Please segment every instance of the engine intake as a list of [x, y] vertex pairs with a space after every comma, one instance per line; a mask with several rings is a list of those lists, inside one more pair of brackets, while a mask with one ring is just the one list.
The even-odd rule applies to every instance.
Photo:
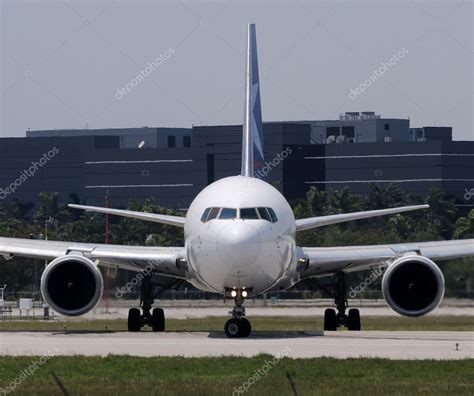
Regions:
[[69, 316], [77, 316], [85, 314], [94, 308], [101, 299], [103, 291], [103, 278], [101, 273], [97, 266], [89, 259], [83, 256], [77, 255], [67, 255], [55, 259], [48, 265], [43, 273], [41, 280], [41, 290], [44, 300], [56, 311], [61, 314]]
[[417, 255], [408, 255], [400, 258], [396, 260], [389, 266], [384, 275], [382, 281], [382, 291], [385, 299], [390, 307], [399, 314], [406, 316], [415, 317], [424, 315], [430, 312], [436, 308], [442, 300], [444, 293], [444, 277], [438, 266], [431, 260], [426, 257]]

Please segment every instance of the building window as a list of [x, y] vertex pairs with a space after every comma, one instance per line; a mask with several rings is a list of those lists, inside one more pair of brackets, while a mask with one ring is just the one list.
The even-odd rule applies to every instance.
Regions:
[[95, 148], [100, 149], [116, 149], [120, 148], [120, 137], [118, 136], [95, 136], [94, 139]]
[[326, 138], [328, 138], [330, 136], [335, 136], [335, 137], [339, 136], [340, 132], [340, 127], [327, 127], [326, 130]]
[[215, 181], [214, 162], [214, 154], [207, 154], [207, 181], [209, 185]]
[[191, 136], [183, 136], [183, 147], [191, 147]]
[[353, 138], [355, 137], [354, 126], [343, 126], [342, 129], [342, 135], [346, 136], [346, 138]]
[[390, 129], [390, 125], [387, 123], [384, 124], [384, 129], [385, 131], [389, 131]]
[[168, 136], [168, 147], [176, 147], [176, 137], [174, 136]]

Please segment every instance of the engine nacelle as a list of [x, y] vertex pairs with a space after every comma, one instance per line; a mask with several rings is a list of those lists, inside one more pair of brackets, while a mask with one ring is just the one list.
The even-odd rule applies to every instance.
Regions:
[[94, 308], [101, 299], [103, 292], [103, 278], [101, 273], [97, 266], [89, 259], [80, 255], [65, 255], [54, 260], [48, 265], [43, 273], [41, 280], [41, 291], [44, 299], [52, 309], [63, 315], [72, 316], [77, 316], [85, 314]]
[[424, 315], [430, 312], [436, 308], [442, 300], [444, 293], [444, 277], [438, 266], [431, 260], [423, 256], [415, 255], [407, 255], [396, 260], [391, 264], [385, 272], [382, 281], [382, 289], [383, 295], [389, 306], [398, 313], [405, 316], [415, 317]]

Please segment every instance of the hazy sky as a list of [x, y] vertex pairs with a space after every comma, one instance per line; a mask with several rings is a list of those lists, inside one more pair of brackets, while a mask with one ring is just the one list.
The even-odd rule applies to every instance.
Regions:
[[[373, 111], [387, 117], [410, 117], [412, 126], [439, 125], [453, 126], [455, 140], [474, 140], [473, 117], [473, 3], [469, 1], [336, 2], [296, 1], [126, 1], [1, 1], [1, 69], [0, 136], [24, 136], [27, 129], [44, 129], [161, 126], [189, 127], [193, 124], [233, 124], [242, 122], [246, 23], [257, 23], [263, 120], [334, 119], [344, 111]], [[382, 76], [372, 74], [399, 52]], [[366, 80], [370, 83], [363, 93], [348, 95]]]

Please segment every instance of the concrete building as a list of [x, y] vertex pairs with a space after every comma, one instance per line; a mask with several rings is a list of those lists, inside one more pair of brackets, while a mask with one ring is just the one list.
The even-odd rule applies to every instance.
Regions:
[[288, 198], [299, 199], [311, 185], [321, 190], [340, 189], [348, 186], [353, 193], [366, 194], [370, 191], [371, 183], [383, 184], [392, 183], [398, 184], [403, 191], [426, 195], [432, 187], [440, 189], [456, 198], [458, 205], [474, 206], [474, 193], [472, 197], [465, 192], [474, 191], [474, 142], [438, 141], [384, 143], [370, 143], [355, 145], [340, 144], [326, 145], [307, 145], [293, 148], [294, 155], [284, 162], [285, 172], [293, 177], [285, 183], [285, 193]]
[[155, 128], [143, 127], [141, 128], [102, 129], [60, 130], [49, 130], [27, 131], [26, 138], [51, 137], [72, 137], [95, 136], [97, 144], [105, 148], [121, 148], [128, 149], [182, 147], [191, 147], [192, 128]]
[[[37, 203], [39, 191], [58, 192], [62, 201], [67, 201], [71, 193], [77, 194], [83, 203], [103, 206], [105, 194], [109, 193], [111, 206], [125, 207], [130, 198], [145, 199], [154, 196], [159, 204], [166, 207], [187, 208], [194, 197], [207, 185], [218, 179], [240, 173], [242, 125], [196, 126], [192, 128], [147, 128], [88, 130], [28, 131], [26, 138], [0, 138], [0, 203], [15, 199]], [[265, 179], [285, 194], [289, 200], [301, 199], [311, 186], [326, 190], [348, 187], [355, 193], [367, 194], [372, 183], [398, 183], [403, 190], [424, 195], [435, 186], [456, 197], [458, 205], [474, 206], [474, 142], [453, 142], [451, 127], [410, 128], [410, 119], [383, 118], [372, 112], [342, 114], [339, 120], [278, 122], [264, 123]], [[41, 158], [55, 147], [57, 151], [51, 158], [39, 162]], [[278, 159], [283, 152], [290, 153], [284, 161]], [[34, 171], [31, 177], [25, 173], [31, 166]]]
[[311, 125], [311, 144], [347, 143], [393, 142], [403, 141], [409, 141], [411, 137], [409, 126], [409, 119], [405, 119], [383, 118], [373, 112], [347, 112], [340, 115], [339, 120], [305, 121], [300, 122]]
[[[103, 205], [105, 195], [108, 190], [112, 204], [125, 206], [130, 198], [143, 199], [154, 196], [161, 205], [172, 207], [187, 207], [190, 197], [195, 195], [207, 184], [206, 166], [195, 153], [195, 148], [182, 146], [183, 139], [187, 136], [180, 131], [174, 137], [175, 146], [167, 147], [171, 134], [166, 134], [166, 143], [158, 144], [160, 140], [151, 140], [148, 130], [142, 135], [135, 135], [131, 138], [118, 135], [92, 135], [89, 130], [85, 135], [61, 135], [49, 137], [6, 138], [0, 140], [0, 201], [17, 200], [38, 203], [38, 192], [58, 192], [62, 201], [68, 200], [71, 193], [77, 194], [82, 202]], [[57, 153], [43, 165], [39, 162], [44, 155], [55, 148]], [[151, 143], [138, 146], [143, 139]], [[7, 191], [13, 185], [15, 191]]]

